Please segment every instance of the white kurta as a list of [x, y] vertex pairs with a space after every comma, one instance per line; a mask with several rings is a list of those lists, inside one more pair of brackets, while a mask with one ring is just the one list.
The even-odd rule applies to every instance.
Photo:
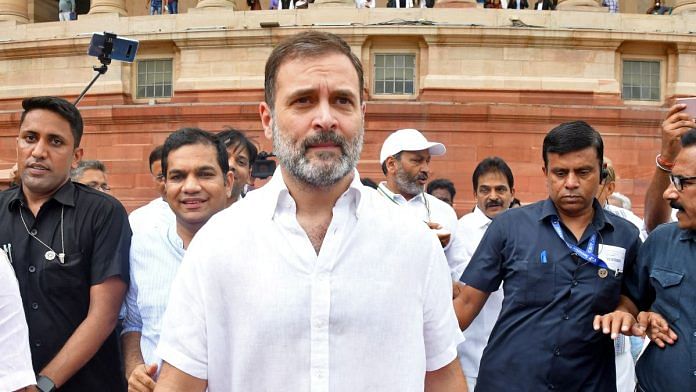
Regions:
[[[456, 213], [450, 205], [442, 201], [431, 195], [424, 192], [407, 200], [400, 194], [394, 193], [387, 187], [385, 181], [379, 184], [378, 191], [384, 198], [407, 209], [408, 212], [422, 222], [432, 222], [440, 224], [442, 227], [451, 233], [450, 241], [444, 248], [445, 253], [451, 272], [452, 280], [458, 280], [464, 269], [462, 266], [464, 261], [459, 252], [452, 252], [450, 249], [458, 248], [459, 239], [457, 233], [457, 227], [458, 223]], [[432, 236], [437, 237], [433, 231]]]
[[423, 391], [425, 371], [440, 369], [454, 360], [461, 336], [451, 302], [451, 283], [448, 266], [439, 243], [426, 226], [384, 199], [372, 189], [361, 185], [356, 170], [351, 186], [338, 200], [333, 209], [333, 216], [318, 256], [297, 220], [295, 203], [288, 191], [278, 170], [270, 182], [212, 218], [197, 234], [187, 251], [174, 284], [157, 352], [164, 360], [190, 375], [207, 380], [209, 391], [347, 391]]
[[36, 383], [29, 345], [29, 334], [17, 280], [6, 254], [0, 250], [0, 391], [14, 391]]
[[[488, 299], [478, 315], [464, 332], [466, 341], [458, 346], [458, 351], [461, 365], [465, 375], [469, 378], [477, 378], [481, 359], [483, 351], [487, 344], [489, 337], [501, 311], [503, 299], [503, 290], [499, 289], [489, 295]], [[463, 216], [458, 223], [457, 233], [461, 246], [450, 251], [459, 253], [464, 260], [460, 275], [469, 264], [474, 253], [487, 229], [492, 221], [477, 206], [472, 213]]]

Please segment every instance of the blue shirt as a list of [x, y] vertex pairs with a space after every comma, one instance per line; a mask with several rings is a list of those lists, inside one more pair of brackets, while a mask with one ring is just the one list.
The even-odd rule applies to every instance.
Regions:
[[696, 232], [679, 229], [677, 222], [660, 226], [652, 232], [640, 250], [635, 272], [628, 280], [629, 295], [636, 303], [640, 310], [651, 309], [663, 315], [678, 337], [675, 343], [662, 349], [651, 343], [637, 362], [636, 371], [639, 383], [646, 392], [675, 391], [696, 391]]
[[[475, 391], [572, 391], [615, 392], [616, 388], [613, 341], [608, 336], [593, 330], [592, 324], [594, 315], [609, 313], [617, 307], [622, 289], [623, 274], [605, 271], [575, 255], [553, 229], [551, 219], [558, 214], [552, 201], [548, 199], [521, 208], [508, 210], [494, 219], [460, 280], [465, 283], [485, 292], [494, 292], [503, 281], [504, 297], [501, 313], [483, 353]], [[602, 249], [625, 250], [623, 270], [628, 274], [632, 269], [640, 243], [637, 230], [633, 224], [602, 209], [595, 199], [593, 220], [577, 244], [571, 232], [561, 223], [566, 240], [586, 250], [591, 235], [597, 233], [597, 247], [592, 252], [602, 257]]]
[[130, 251], [130, 284], [126, 297], [125, 303], [127, 311], [122, 334], [130, 332], [141, 332], [140, 346], [142, 355], [146, 364], [157, 363], [159, 368], [162, 360], [156, 355], [155, 350], [160, 337], [162, 317], [166, 309], [169, 298], [170, 288], [175, 277], [185, 252], [182, 241], [176, 232], [176, 223], [165, 226], [160, 226], [134, 233]]

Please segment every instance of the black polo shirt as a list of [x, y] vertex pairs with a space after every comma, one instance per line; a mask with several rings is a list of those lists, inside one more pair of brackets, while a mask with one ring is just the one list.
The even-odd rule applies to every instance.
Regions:
[[[465, 283], [483, 291], [492, 292], [498, 289], [503, 281], [504, 299], [500, 315], [483, 353], [476, 388], [477, 392], [522, 391], [572, 391], [616, 392], [616, 384], [613, 341], [608, 336], [593, 330], [593, 316], [612, 312], [618, 304], [624, 274], [616, 274], [610, 269], [606, 275], [596, 266], [575, 255], [555, 232], [550, 220], [558, 213], [552, 201], [548, 199], [522, 208], [508, 210], [494, 219], [481, 241], [461, 279]], [[632, 270], [640, 243], [638, 230], [630, 222], [603, 210], [595, 199], [593, 219], [578, 243], [570, 231], [561, 223], [567, 241], [585, 250], [592, 234], [597, 233], [597, 248], [610, 249], [607, 245], [625, 249], [624, 270], [626, 275]]]
[[[14, 187], [0, 194], [0, 243], [10, 248], [13, 266], [18, 279], [29, 331], [30, 345], [34, 369], [37, 373], [50, 362], [85, 318], [89, 307], [90, 287], [100, 283], [113, 276], [120, 276], [123, 281], [128, 282], [128, 260], [131, 234], [126, 212], [121, 204], [113, 197], [85, 186], [67, 181], [41, 208], [35, 218], [28, 208], [21, 187]], [[120, 371], [120, 364], [115, 333], [112, 333], [92, 359], [63, 386], [59, 391], [125, 391], [124, 378]], [[58, 253], [64, 251], [61, 242], [61, 211], [63, 215], [63, 236], [65, 259], [62, 265], [57, 257], [50, 261], [45, 258], [47, 248], [27, 233], [27, 229]]]
[[691, 230], [683, 230], [678, 227], [677, 222], [659, 226], [653, 231], [640, 249], [635, 273], [627, 279], [629, 296], [634, 300], [640, 310], [652, 310], [663, 315], [678, 337], [674, 344], [661, 349], [651, 342], [636, 364], [636, 372], [640, 386], [647, 392], [676, 391], [696, 391], [696, 233]]

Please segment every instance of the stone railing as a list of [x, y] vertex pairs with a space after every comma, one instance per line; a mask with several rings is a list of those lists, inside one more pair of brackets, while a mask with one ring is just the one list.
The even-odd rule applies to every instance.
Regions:
[[[27, 23], [29, 20], [29, 8], [27, 0], [0, 0], [0, 21], [5, 20], [13, 20], [19, 23]], [[114, 13], [123, 16], [128, 16], [126, 5], [126, 0], [92, 0], [91, 2], [89, 14], [109, 14]], [[235, 8], [234, 2], [229, 0], [199, 0], [196, 8]]]

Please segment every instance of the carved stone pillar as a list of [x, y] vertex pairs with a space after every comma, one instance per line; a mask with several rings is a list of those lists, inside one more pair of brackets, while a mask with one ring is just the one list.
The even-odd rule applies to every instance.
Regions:
[[234, 2], [229, 0], [199, 0], [196, 8], [227, 8], [236, 9], [236, 6]]
[[125, 0], [91, 0], [91, 2], [89, 14], [117, 13], [121, 16], [127, 16]]
[[29, 23], [28, 6], [28, 2], [25, 0], [0, 0], [0, 21], [13, 20], [20, 23]]
[[436, 0], [434, 7], [437, 8], [476, 8], [477, 4], [475, 0]]
[[566, 11], [570, 10], [575, 11], [585, 11], [604, 12], [608, 12], [608, 8], [601, 7], [600, 3], [595, 0], [558, 0], [558, 5], [557, 3], [556, 9]]
[[672, 11], [672, 14], [677, 14], [685, 12], [692, 12], [696, 11], [696, 1], [692, 0], [676, 0], [675, 5]]

